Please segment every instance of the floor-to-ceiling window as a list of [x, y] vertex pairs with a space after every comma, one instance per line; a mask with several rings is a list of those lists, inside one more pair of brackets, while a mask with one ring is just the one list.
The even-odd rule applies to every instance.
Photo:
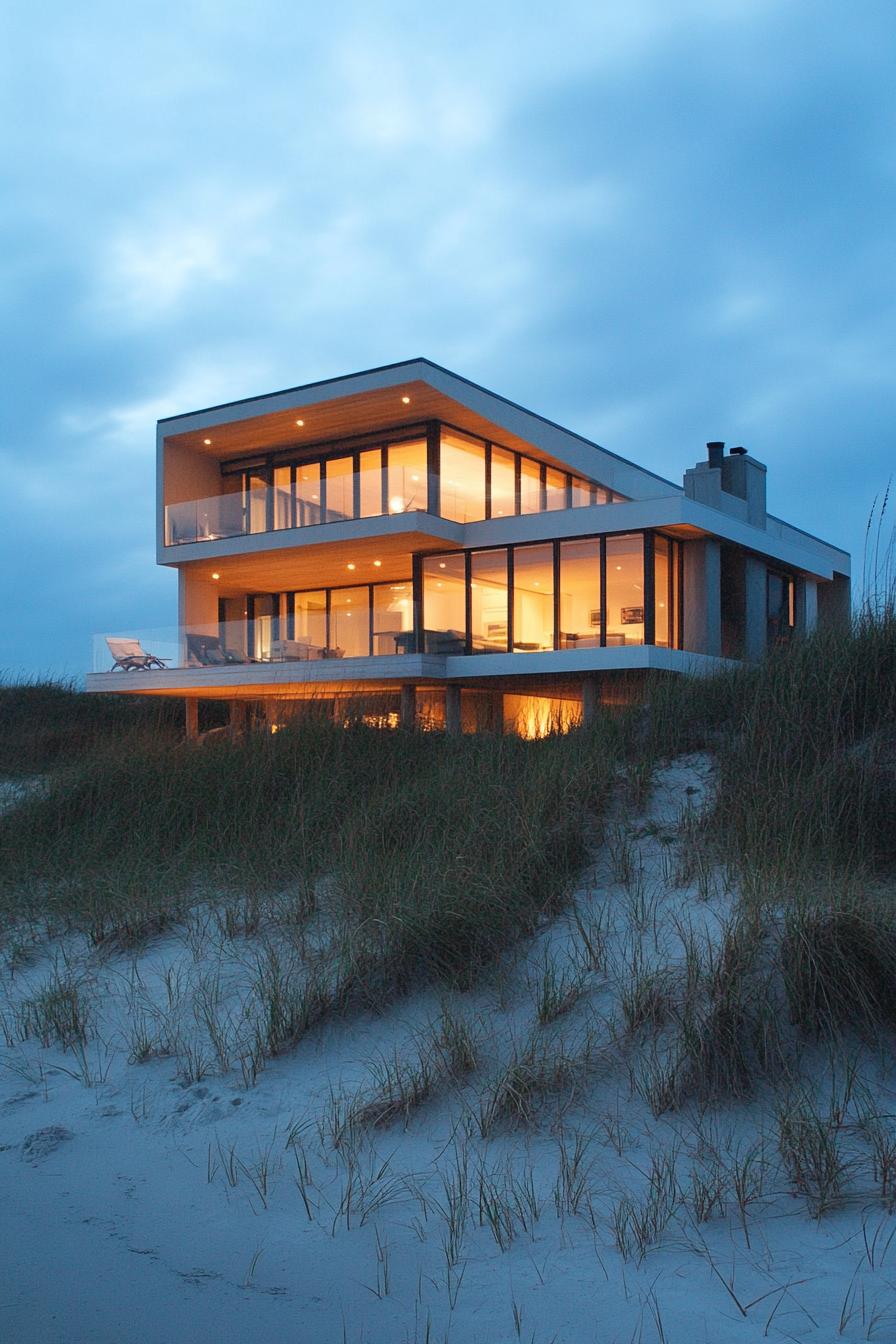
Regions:
[[293, 593], [292, 638], [299, 644], [308, 646], [309, 654], [322, 655], [327, 646], [327, 595], [325, 590]]
[[554, 547], [552, 543], [514, 547], [513, 555], [513, 585], [514, 597], [513, 620], [513, 649], [518, 652], [533, 652], [554, 648]]
[[373, 655], [386, 655], [405, 654], [413, 651], [413, 587], [411, 579], [403, 582], [378, 584], [373, 587]]
[[334, 589], [330, 591], [330, 653], [342, 652], [336, 656], [351, 657], [367, 657], [370, 652], [370, 594], [367, 585], [354, 588]]
[[325, 462], [327, 520], [331, 522], [354, 518], [354, 463], [352, 455], [336, 458], [330, 458]]
[[485, 442], [443, 427], [440, 440], [440, 512], [443, 517], [463, 523], [483, 520], [486, 514]]
[[360, 517], [369, 517], [381, 515], [384, 511], [383, 504], [383, 451], [380, 447], [359, 453]]
[[422, 565], [424, 644], [424, 652], [459, 654], [464, 652], [466, 647], [466, 560], [462, 551], [449, 554], [425, 557]]
[[471, 651], [475, 653], [508, 652], [508, 557], [506, 548], [472, 552], [470, 558], [470, 629]]
[[599, 537], [560, 542], [560, 620], [559, 642], [561, 648], [598, 647], [601, 642], [601, 545]]
[[388, 450], [388, 513], [399, 513], [414, 510], [426, 510], [428, 506], [427, 473], [427, 446], [425, 438], [407, 443], [391, 445]]
[[545, 508], [549, 511], [566, 509], [567, 505], [567, 478], [565, 473], [548, 466], [545, 471]]
[[273, 478], [274, 494], [274, 529], [290, 528], [294, 526], [292, 471], [291, 466], [283, 466], [274, 468]]
[[606, 645], [643, 644], [645, 639], [644, 550], [644, 538], [642, 532], [606, 538]]
[[516, 475], [514, 454], [494, 445], [491, 450], [491, 517], [513, 516], [516, 512]]
[[541, 477], [541, 469], [540, 464], [531, 459], [524, 457], [520, 459], [520, 514], [528, 514], [541, 512], [542, 506]]

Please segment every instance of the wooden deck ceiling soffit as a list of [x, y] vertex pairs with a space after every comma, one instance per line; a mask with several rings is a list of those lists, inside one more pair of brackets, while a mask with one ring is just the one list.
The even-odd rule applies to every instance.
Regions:
[[423, 426], [427, 420], [439, 420], [512, 449], [536, 455], [557, 466], [564, 465], [541, 450], [418, 379], [396, 386], [230, 421], [185, 433], [166, 435], [166, 441], [222, 461], [286, 450], [300, 455], [305, 445], [312, 456], [318, 445], [394, 430], [402, 431]]

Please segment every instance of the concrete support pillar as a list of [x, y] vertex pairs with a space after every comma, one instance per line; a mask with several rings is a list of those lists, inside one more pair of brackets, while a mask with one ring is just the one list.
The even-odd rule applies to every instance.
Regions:
[[229, 702], [230, 734], [234, 737], [241, 736], [248, 728], [248, 701], [235, 699]]
[[198, 698], [194, 697], [190, 697], [185, 699], [185, 736], [189, 740], [198, 738], [199, 703]]
[[599, 680], [595, 677], [584, 677], [582, 684], [582, 726], [587, 727], [594, 721], [600, 704]]
[[765, 655], [767, 644], [767, 571], [765, 563], [757, 557], [747, 554], [744, 558], [744, 611], [745, 625], [744, 653], [747, 660], [757, 661]]
[[400, 691], [400, 700], [399, 721], [401, 729], [412, 732], [416, 726], [416, 687], [408, 684], [402, 684]]
[[818, 621], [818, 585], [815, 579], [807, 577], [801, 577], [796, 580], [795, 602], [796, 608], [796, 628], [798, 633], [805, 636], [810, 634], [816, 629]]
[[445, 690], [445, 727], [447, 734], [458, 735], [462, 732], [461, 719], [461, 690], [460, 686], [448, 683]]
[[686, 542], [684, 546], [684, 646], [686, 650], [713, 656], [721, 656], [721, 544], [712, 537]]

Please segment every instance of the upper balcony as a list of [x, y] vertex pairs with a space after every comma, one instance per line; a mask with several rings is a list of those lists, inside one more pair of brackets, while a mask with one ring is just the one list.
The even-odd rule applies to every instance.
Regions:
[[[459, 524], [618, 502], [624, 497], [605, 486], [530, 455], [506, 448], [437, 422], [395, 430], [383, 441], [371, 443], [369, 439], [323, 447], [211, 463], [209, 458], [191, 460], [182, 453], [165, 457], [162, 543], [166, 560], [179, 561], [172, 548], [399, 515], [425, 514]], [[197, 484], [218, 478], [221, 490], [195, 497]]]

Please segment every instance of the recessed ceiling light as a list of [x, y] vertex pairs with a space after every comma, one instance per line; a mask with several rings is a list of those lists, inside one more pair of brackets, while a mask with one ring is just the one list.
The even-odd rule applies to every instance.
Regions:
[[213, 580], [217, 580], [216, 581], [220, 579], [220, 573], [218, 572], [213, 572], [211, 576]]
[[204, 438], [203, 442], [206, 446], [210, 446], [212, 442], [213, 441], [209, 438]]
[[375, 560], [373, 563], [375, 568], [376, 567], [381, 567], [382, 564], [381, 560]]
[[446, 562], [439, 562], [439, 568], [441, 569], [445, 569], [446, 567]]
[[347, 569], [351, 571], [355, 570], [356, 566], [354, 562], [349, 562], [347, 565]]
[[402, 403], [406, 405], [410, 403], [410, 397], [406, 395], [401, 397]]
[[295, 424], [299, 427], [303, 427], [304, 425], [304, 420], [302, 419], [297, 419]]

